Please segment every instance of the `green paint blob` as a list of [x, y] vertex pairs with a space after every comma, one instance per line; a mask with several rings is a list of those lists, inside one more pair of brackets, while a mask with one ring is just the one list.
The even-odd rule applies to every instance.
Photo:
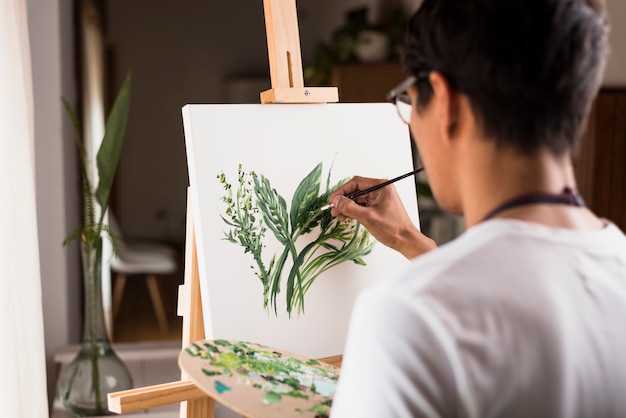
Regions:
[[277, 404], [281, 402], [282, 396], [278, 393], [272, 391], [268, 391], [270, 392], [267, 392], [263, 399], [264, 403], [269, 404]]
[[314, 405], [308, 410], [311, 412], [313, 412], [317, 414], [316, 416], [321, 416], [326, 417], [330, 414], [329, 413], [328, 409], [321, 405]]
[[299, 391], [292, 391], [287, 393], [286, 394], [286, 395], [294, 398], [309, 399], [309, 396]]
[[218, 371], [206, 370], [208, 369], [203, 368], [202, 371], [205, 375], [210, 376], [212, 376], [221, 375], [222, 373]]
[[207, 343], [204, 343], [205, 347], [211, 352], [216, 353], [220, 352], [219, 351], [217, 347], [211, 344]]
[[219, 394], [222, 394], [223, 392], [230, 391], [231, 389], [230, 387], [218, 381], [215, 381], [214, 385], [216, 390]]

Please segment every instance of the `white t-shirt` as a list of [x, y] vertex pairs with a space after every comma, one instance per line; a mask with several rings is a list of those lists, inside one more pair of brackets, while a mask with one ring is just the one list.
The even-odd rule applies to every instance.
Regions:
[[361, 293], [353, 310], [340, 378], [331, 413], [331, 418], [454, 417], [626, 417], [626, 237], [613, 223], [598, 231], [576, 231], [511, 220], [491, 220], [473, 227], [455, 241], [416, 259], [402, 275], [375, 285]]

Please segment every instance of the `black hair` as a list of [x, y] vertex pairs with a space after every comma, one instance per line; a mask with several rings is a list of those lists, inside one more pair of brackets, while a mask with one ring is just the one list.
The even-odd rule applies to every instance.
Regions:
[[[608, 52], [608, 25], [604, 7], [599, 0], [425, 0], [408, 24], [403, 60], [407, 73], [415, 75], [427, 71], [437, 71], [446, 77], [452, 88], [468, 97], [473, 111], [480, 123], [484, 134], [499, 145], [511, 146], [528, 155], [546, 146], [557, 156], [572, 151], [582, 133], [592, 101], [598, 91]], [[428, 81], [417, 82], [418, 97], [418, 110], [429, 102], [432, 92]]]

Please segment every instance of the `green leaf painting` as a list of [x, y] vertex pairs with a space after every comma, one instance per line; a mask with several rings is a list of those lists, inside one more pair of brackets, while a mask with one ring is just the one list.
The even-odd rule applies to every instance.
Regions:
[[[217, 177], [226, 192], [221, 199], [227, 207], [221, 217], [228, 229], [224, 232], [226, 240], [242, 247], [245, 254], [250, 254], [253, 260], [251, 268], [263, 286], [264, 308], [273, 310], [277, 316], [277, 297], [281, 290], [281, 284], [285, 285], [286, 308], [289, 316], [295, 308], [298, 314], [304, 313], [304, 296], [314, 282], [322, 273], [346, 261], [351, 261], [358, 265], [365, 266], [364, 257], [371, 253], [375, 242], [368, 232], [356, 221], [340, 222], [330, 215], [330, 211], [319, 211], [321, 207], [327, 204], [331, 192], [346, 180], [331, 186], [330, 169], [322, 192], [322, 182], [323, 166], [320, 162], [300, 183], [294, 192], [290, 210], [287, 206], [286, 200], [272, 187], [269, 179], [253, 171], [245, 172], [241, 164], [238, 169], [238, 179], [235, 190], [222, 171]], [[264, 240], [269, 231], [281, 246], [267, 262]], [[297, 244], [300, 239], [307, 243], [301, 250]]]

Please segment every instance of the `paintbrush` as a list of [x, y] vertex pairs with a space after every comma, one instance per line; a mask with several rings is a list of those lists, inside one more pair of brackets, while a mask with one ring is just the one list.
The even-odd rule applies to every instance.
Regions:
[[[415, 170], [402, 175], [379, 184], [366, 189], [355, 192], [345, 196], [346, 197], [352, 200], [369, 193], [389, 185], [405, 178], [417, 174], [425, 169], [422, 167]], [[325, 211], [335, 206], [331, 203], [320, 208], [320, 211]]]

